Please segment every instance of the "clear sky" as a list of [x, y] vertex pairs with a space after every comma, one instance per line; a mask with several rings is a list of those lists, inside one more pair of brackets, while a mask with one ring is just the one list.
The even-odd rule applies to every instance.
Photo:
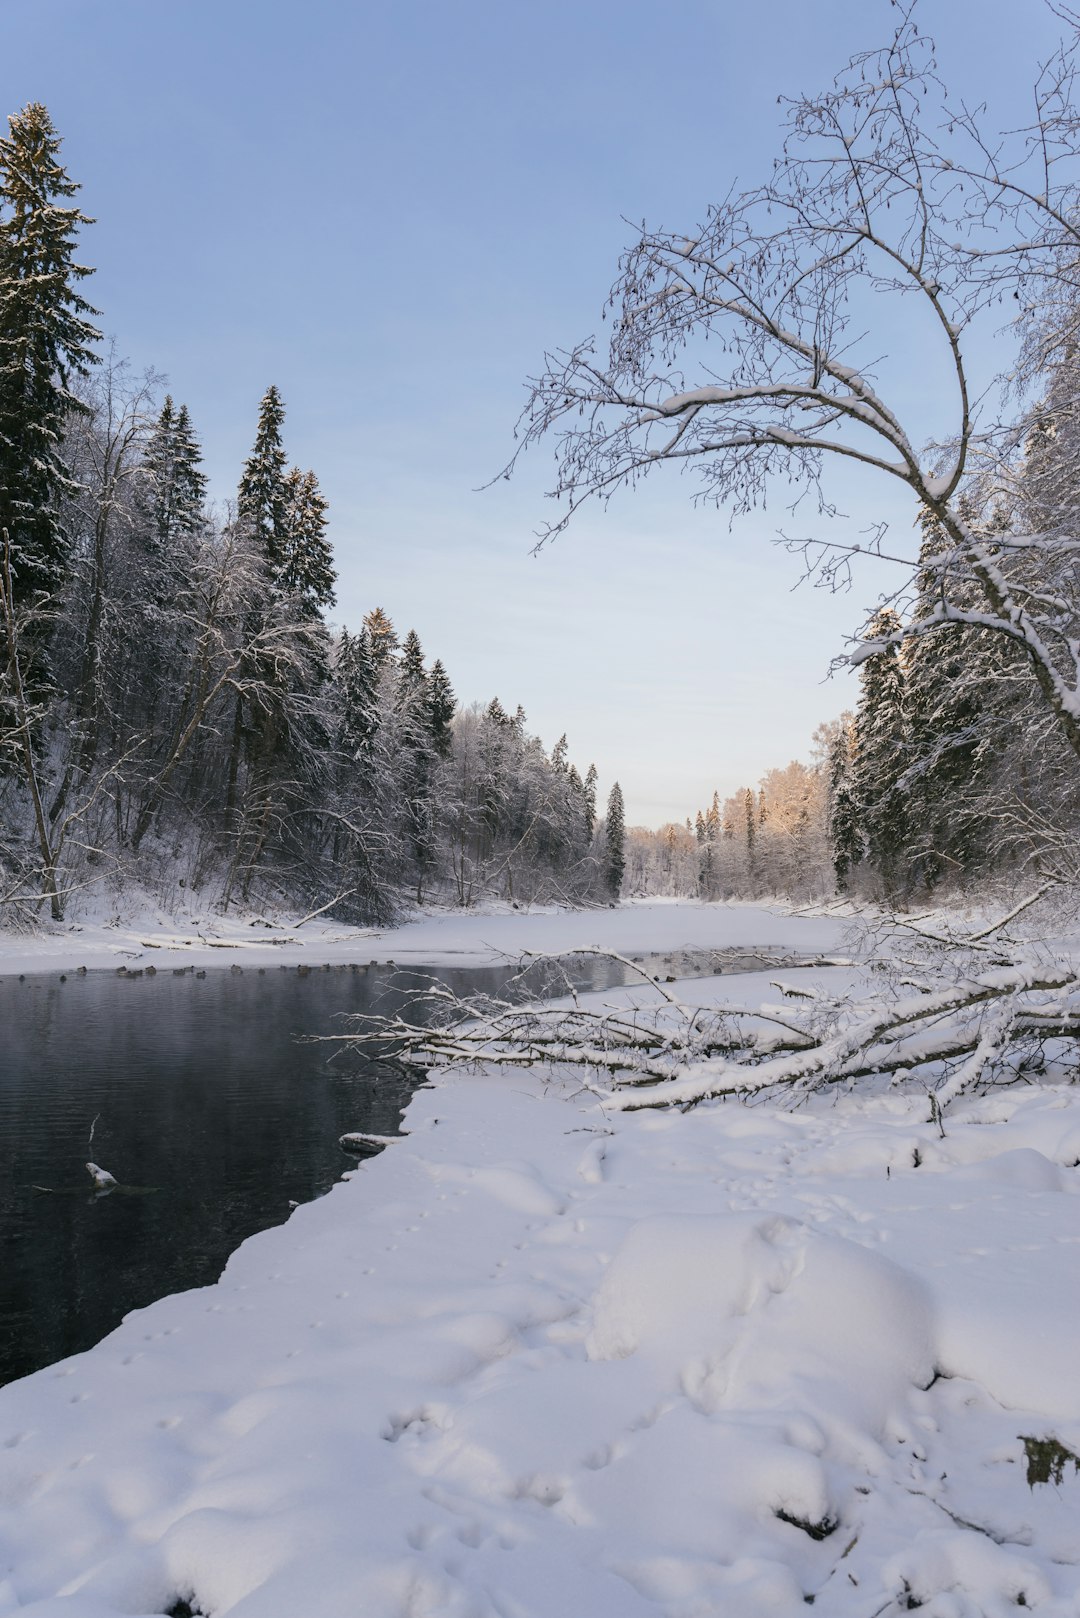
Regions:
[[[96, 224], [84, 232], [82, 259], [98, 269], [89, 291], [123, 354], [163, 371], [200, 432], [215, 495], [231, 496], [252, 440], [260, 395], [274, 381], [287, 402], [286, 447], [294, 462], [314, 468], [329, 499], [340, 583], [336, 620], [353, 626], [376, 604], [445, 662], [460, 699], [520, 703], [549, 748], [565, 729], [579, 767], [595, 759], [604, 793], [618, 775], [633, 823], [677, 818], [807, 751], [814, 726], [854, 702], [853, 676], [825, 680], [829, 662], [884, 582], [867, 573], [848, 597], [797, 588], [798, 563], [769, 542], [783, 509], [739, 524], [691, 505], [692, 484], [671, 476], [592, 515], [538, 557], [530, 554], [551, 461], [541, 451], [512, 482], [477, 492], [508, 458], [525, 379], [545, 350], [593, 333], [632, 220], [690, 228], [733, 182], [761, 178], [778, 146], [779, 94], [819, 88], [854, 50], [884, 41], [897, 14], [885, 0], [666, 0], [396, 0], [387, 6], [344, 0], [0, 0], [0, 112], [44, 100], [65, 140], [65, 161]], [[924, 0], [923, 24], [938, 37], [944, 72], [974, 101], [988, 95], [1020, 123], [1032, 64], [1056, 33], [1042, 0]], [[911, 522], [862, 486], [844, 500], [856, 523], [879, 514]]]

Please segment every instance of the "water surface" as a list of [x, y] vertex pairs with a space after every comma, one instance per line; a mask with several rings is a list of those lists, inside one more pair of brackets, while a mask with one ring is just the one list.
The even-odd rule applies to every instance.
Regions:
[[[342, 1013], [389, 1008], [398, 999], [389, 969], [268, 970], [121, 978], [110, 972], [0, 979], [0, 1383], [95, 1344], [131, 1310], [167, 1293], [216, 1281], [231, 1251], [250, 1233], [287, 1219], [291, 1204], [320, 1196], [352, 1164], [337, 1145], [346, 1130], [395, 1133], [411, 1088], [395, 1070], [358, 1062], [328, 1063], [331, 1046], [297, 1044], [296, 1035], [333, 1031]], [[84, 1167], [90, 1158], [124, 1185], [150, 1189], [141, 1194], [96, 1194]], [[441, 972], [459, 986], [498, 988], [505, 972]]]
[[[94, 1345], [130, 1311], [168, 1293], [216, 1281], [232, 1251], [250, 1234], [287, 1219], [292, 1205], [324, 1194], [353, 1161], [337, 1145], [345, 1132], [396, 1133], [412, 1088], [400, 1071], [355, 1057], [335, 1060], [333, 1046], [298, 1043], [298, 1036], [344, 1030], [343, 1014], [393, 1010], [421, 981], [425, 969], [270, 967], [264, 969], [183, 971], [124, 977], [105, 971], [0, 978], [0, 1384]], [[637, 958], [652, 976], [750, 970], [761, 963], [753, 954], [685, 952]], [[511, 969], [437, 969], [430, 975], [462, 992], [505, 992]], [[580, 958], [571, 975], [577, 988], [598, 988], [641, 979], [607, 958]], [[84, 1166], [89, 1158], [117, 1177], [121, 1190], [96, 1193]]]

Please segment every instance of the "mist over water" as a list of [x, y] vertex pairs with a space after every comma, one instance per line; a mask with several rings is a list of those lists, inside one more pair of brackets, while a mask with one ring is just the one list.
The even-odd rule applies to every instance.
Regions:
[[[395, 1070], [359, 1061], [328, 1062], [333, 1046], [297, 1043], [297, 1035], [334, 1033], [344, 1013], [391, 1009], [410, 980], [389, 968], [312, 970], [306, 975], [270, 968], [233, 975], [227, 971], [120, 979], [110, 972], [0, 980], [0, 1382], [9, 1380], [92, 1345], [132, 1311], [167, 1293], [213, 1282], [244, 1237], [287, 1219], [291, 1204], [322, 1195], [352, 1163], [337, 1144], [345, 1130], [396, 1133], [411, 1087]], [[496, 990], [508, 975], [502, 970], [439, 973], [457, 986]], [[89, 1158], [117, 1177], [121, 1190], [96, 1195], [84, 1165]]]

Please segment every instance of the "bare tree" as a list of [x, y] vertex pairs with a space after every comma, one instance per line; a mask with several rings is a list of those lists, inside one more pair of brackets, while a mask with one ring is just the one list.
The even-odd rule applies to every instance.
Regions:
[[[519, 424], [520, 449], [555, 434], [562, 515], [541, 532], [540, 543], [563, 529], [585, 501], [607, 499], [663, 465], [697, 469], [703, 497], [739, 515], [762, 503], [777, 480], [816, 497], [821, 512], [833, 513], [822, 479], [829, 464], [851, 462], [903, 487], [938, 524], [944, 542], [931, 564], [939, 580], [935, 609], [896, 633], [932, 635], [948, 624], [971, 624], [1019, 644], [1059, 732], [1080, 757], [1080, 644], [1074, 593], [1059, 586], [1074, 571], [1080, 538], [1071, 523], [1036, 532], [988, 532], [971, 501], [994, 501], [1011, 480], [1032, 420], [1009, 414], [1009, 389], [974, 398], [967, 348], [972, 327], [1004, 310], [1019, 346], [1011, 385], [1033, 386], [1074, 343], [1080, 323], [1080, 115], [1076, 100], [1077, 14], [1057, 7], [1066, 38], [1036, 75], [1030, 124], [1011, 135], [992, 134], [983, 113], [954, 102], [938, 77], [933, 44], [919, 29], [916, 0], [908, 0], [889, 45], [855, 57], [824, 94], [789, 102], [783, 151], [765, 183], [711, 207], [703, 225], [687, 234], [646, 228], [625, 255], [609, 301], [613, 328], [606, 355], [590, 340], [547, 357]], [[943, 442], [926, 446], [927, 428], [879, 390], [880, 361], [901, 316], [929, 322], [952, 379], [952, 427]], [[865, 546], [816, 542], [809, 561], [835, 581], [861, 548], [886, 553], [882, 534]], [[871, 639], [852, 655], [858, 661], [881, 647]]]
[[131, 486], [141, 470], [141, 460], [160, 377], [150, 370], [133, 379], [128, 362], [118, 357], [113, 346], [100, 373], [83, 383], [79, 394], [86, 408], [74, 418], [67, 445], [76, 484], [75, 504], [80, 540], [74, 565], [78, 588], [72, 593], [84, 618], [79, 636], [80, 660], [72, 682], [68, 759], [48, 813], [53, 824], [62, 813], [74, 782], [90, 777], [100, 747], [106, 684], [104, 666], [124, 638], [124, 626], [118, 621], [115, 581], [109, 576], [116, 530], [131, 525]]

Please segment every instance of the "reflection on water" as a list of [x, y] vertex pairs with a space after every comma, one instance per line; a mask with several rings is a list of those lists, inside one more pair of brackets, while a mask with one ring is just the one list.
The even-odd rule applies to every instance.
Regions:
[[[397, 1133], [411, 1086], [397, 1070], [354, 1059], [330, 1060], [333, 1047], [297, 1043], [295, 1035], [332, 1032], [347, 1012], [391, 1011], [418, 981], [391, 968], [270, 969], [123, 977], [106, 971], [0, 980], [0, 1383], [95, 1344], [130, 1310], [171, 1292], [216, 1281], [230, 1253], [247, 1235], [287, 1219], [291, 1204], [321, 1196], [351, 1164], [337, 1143], [343, 1132]], [[505, 969], [439, 970], [438, 978], [463, 992], [500, 992], [510, 975]], [[590, 961], [574, 981], [597, 988], [622, 979], [613, 963]], [[88, 1158], [117, 1177], [119, 1191], [98, 1191], [85, 1170]]]

